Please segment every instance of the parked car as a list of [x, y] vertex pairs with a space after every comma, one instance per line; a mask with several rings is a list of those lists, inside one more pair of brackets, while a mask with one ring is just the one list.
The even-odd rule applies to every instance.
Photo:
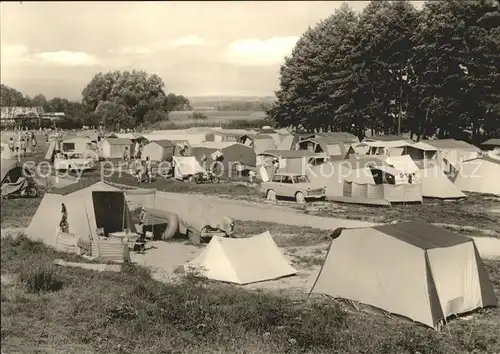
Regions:
[[276, 173], [273, 177], [271, 181], [261, 183], [261, 190], [265, 195], [268, 200], [274, 200], [278, 197], [282, 197], [295, 198], [296, 201], [303, 204], [305, 201], [314, 199], [316, 200], [325, 198], [326, 192], [326, 187], [313, 187], [308, 177], [304, 175], [292, 173]]
[[64, 170], [71, 171], [84, 171], [93, 169], [94, 165], [94, 160], [91, 158], [84, 158], [82, 153], [72, 152], [65, 152], [60, 154], [56, 155], [54, 162], [54, 168], [58, 171]]

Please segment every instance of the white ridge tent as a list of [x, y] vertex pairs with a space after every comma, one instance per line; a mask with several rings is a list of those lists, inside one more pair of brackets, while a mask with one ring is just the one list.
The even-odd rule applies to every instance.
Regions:
[[428, 326], [436, 328], [439, 323], [450, 316], [469, 312], [482, 307], [497, 306], [497, 299], [473, 239], [445, 230], [422, 221], [414, 221], [364, 228], [342, 230], [339, 236], [333, 239], [324, 263], [311, 292], [354, 301], [371, 309], [377, 309], [405, 317]]
[[270, 280], [282, 277], [296, 274], [297, 272], [284, 257], [268, 231], [261, 234], [247, 238], [226, 238], [214, 236], [203, 252], [194, 260], [184, 265], [186, 272], [205, 277], [209, 279], [239, 284], [241, 285], [251, 283]]
[[469, 160], [462, 163], [458, 174], [454, 181], [455, 185], [463, 191], [488, 194], [500, 195], [500, 161], [487, 157], [480, 158]]
[[204, 172], [205, 170], [203, 168], [194, 156], [190, 156], [184, 157], [176, 156], [172, 157], [174, 166], [174, 177], [178, 179], [183, 179], [186, 177], [188, 177], [200, 172]]

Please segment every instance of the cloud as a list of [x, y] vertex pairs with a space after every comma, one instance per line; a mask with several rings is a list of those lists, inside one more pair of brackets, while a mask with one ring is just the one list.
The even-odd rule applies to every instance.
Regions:
[[270, 65], [279, 64], [283, 62], [285, 56], [289, 55], [294, 47], [299, 37], [295, 36], [289, 36], [287, 37], [275, 37], [263, 40], [261, 39], [243, 39], [232, 42], [229, 47], [227, 53], [227, 59], [231, 62], [243, 65]]
[[173, 42], [172, 40], [172, 45], [173, 47], [192, 46], [202, 46], [210, 44], [211, 43], [204, 39], [194, 35], [188, 35], [190, 36], [185, 36], [174, 40]]
[[100, 65], [100, 60], [95, 56], [86, 53], [80, 52], [72, 52], [62, 50], [64, 51], [50, 52], [45, 52], [37, 53], [33, 55], [34, 59], [39, 60], [46, 64], [51, 64], [65, 66], [91, 66]]
[[1, 54], [1, 59], [2, 65], [8, 65], [13, 63], [16, 64], [21, 62], [25, 62], [30, 61], [28, 48], [24, 45], [16, 44], [8, 44], [2, 42], [0, 50]]
[[142, 46], [125, 46], [125, 47], [117, 49], [110, 49], [108, 52], [112, 54], [117, 54], [130, 56], [145, 57], [149, 57], [156, 51], [154, 47]]
[[27, 46], [20, 44], [1, 43], [1, 56], [2, 66], [9, 66], [28, 65], [32, 66], [43, 65], [78, 67], [85, 66], [94, 66], [102, 64], [102, 60], [96, 56], [81, 52], [75, 52], [62, 50], [53, 52], [45, 52], [31, 53]]

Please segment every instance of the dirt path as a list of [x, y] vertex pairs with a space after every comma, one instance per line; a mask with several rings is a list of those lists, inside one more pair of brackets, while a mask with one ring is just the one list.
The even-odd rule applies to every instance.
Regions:
[[250, 202], [208, 196], [204, 196], [164, 192], [158, 191], [157, 194], [161, 201], [162, 196], [169, 200], [179, 200], [179, 203], [203, 203], [210, 206], [217, 212], [237, 220], [252, 221], [259, 221], [290, 225], [303, 226], [307, 226], [318, 229], [333, 230], [340, 227], [350, 228], [365, 227], [373, 226], [374, 224], [369, 222], [336, 218], [322, 217], [299, 213], [288, 207], [280, 206], [274, 204]]

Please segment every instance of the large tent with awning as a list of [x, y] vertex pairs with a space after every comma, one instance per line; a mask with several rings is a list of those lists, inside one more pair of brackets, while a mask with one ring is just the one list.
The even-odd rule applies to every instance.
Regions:
[[340, 298], [359, 303], [361, 308], [366, 307], [401, 316], [430, 327], [435, 327], [450, 316], [466, 313], [482, 307], [497, 306], [497, 301], [493, 287], [484, 268], [473, 239], [445, 230], [422, 221], [414, 221], [366, 228], [350, 229], [343, 230], [333, 239], [323, 265], [310, 293], [325, 294], [334, 298]]
[[[46, 192], [26, 231], [26, 235], [31, 239], [41, 241], [50, 246], [59, 247], [58, 239], [61, 233], [60, 224], [62, 217], [62, 203], [67, 211], [67, 220], [68, 230], [64, 233], [72, 236], [76, 245], [77, 240], [92, 244], [96, 248], [92, 255], [99, 256], [99, 245], [105, 246], [107, 242], [99, 241], [98, 236], [101, 231], [105, 236], [128, 229], [134, 232], [135, 228], [123, 191], [104, 182], [99, 182], [82, 188], [76, 184]], [[123, 253], [117, 256], [123, 258]], [[124, 253], [123, 248], [119, 251]]]

